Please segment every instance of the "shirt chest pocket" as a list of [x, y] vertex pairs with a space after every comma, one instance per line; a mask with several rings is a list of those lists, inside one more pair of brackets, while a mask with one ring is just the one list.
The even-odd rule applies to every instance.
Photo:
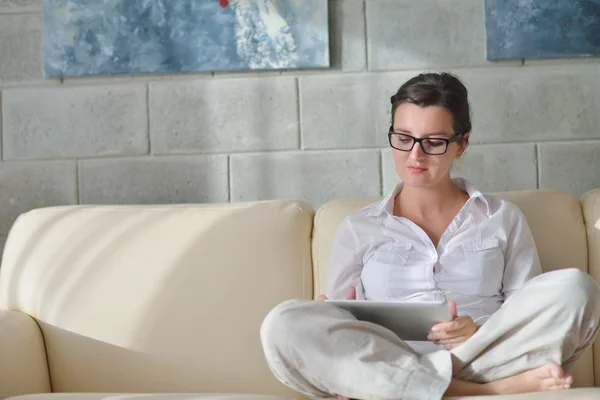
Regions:
[[491, 239], [478, 243], [463, 244], [463, 248], [465, 259], [465, 268], [472, 270], [476, 277], [476, 281], [470, 291], [476, 290], [474, 294], [486, 296], [493, 296], [500, 292], [505, 262], [503, 252], [497, 239]]
[[410, 294], [419, 287], [422, 286], [425, 279], [425, 272], [423, 268], [416, 266], [410, 262], [410, 257], [412, 250], [412, 244], [395, 242], [393, 243], [385, 243], [373, 249], [368, 259], [365, 261], [362, 276], [363, 284], [367, 298], [375, 300], [381, 300], [398, 299]]
[[392, 265], [399, 267], [405, 266], [412, 250], [412, 244], [408, 243], [394, 242], [388, 242], [375, 247], [370, 255], [368, 262], [375, 262]]

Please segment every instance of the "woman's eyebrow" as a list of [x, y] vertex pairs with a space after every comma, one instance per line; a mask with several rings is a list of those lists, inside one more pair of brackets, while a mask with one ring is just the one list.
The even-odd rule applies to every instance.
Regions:
[[[442, 132], [437, 132], [433, 133], [428, 133], [423, 135], [422, 137], [441, 136], [446, 137], [451, 136], [453, 135], [448, 133]], [[397, 128], [399, 129], [394, 128], [393, 131], [396, 132], [402, 133], [411, 134], [411, 131], [407, 129]]]

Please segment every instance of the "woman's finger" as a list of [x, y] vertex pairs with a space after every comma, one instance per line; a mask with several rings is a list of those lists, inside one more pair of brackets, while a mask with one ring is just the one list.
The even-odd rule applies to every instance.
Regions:
[[356, 288], [353, 286], [352, 286], [348, 288], [345, 295], [345, 299], [348, 300], [356, 300]]
[[448, 331], [440, 332], [431, 332], [428, 337], [429, 340], [448, 340], [456, 338], [464, 337], [468, 338], [473, 335], [476, 330], [476, 326], [473, 324], [464, 324], [460, 329]]
[[458, 343], [454, 344], [449, 344], [443, 346], [448, 350], [451, 350], [461, 345], [463, 343]]
[[434, 333], [439, 332], [445, 332], [456, 331], [462, 328], [465, 324], [465, 320], [461, 317], [458, 318], [458, 319], [448, 322], [441, 323], [436, 325], [432, 327], [431, 331]]
[[462, 336], [464, 331], [464, 326], [463, 328], [452, 330], [447, 330], [435, 332], [430, 332], [428, 336], [429, 341], [430, 340], [438, 340], [449, 339]]
[[451, 300], [451, 301], [448, 302], [449, 310], [453, 319], [454, 319], [458, 318], [456, 302]]
[[446, 339], [436, 340], [433, 342], [436, 344], [440, 344], [444, 345], [451, 344], [457, 344], [462, 343], [468, 339], [468, 337], [464, 336], [458, 336], [460, 337], [455, 337]]
[[459, 331], [451, 331], [447, 332], [444, 332], [432, 333], [428, 335], [428, 339], [434, 341], [444, 340], [448, 340], [459, 337], [463, 336], [463, 334]]

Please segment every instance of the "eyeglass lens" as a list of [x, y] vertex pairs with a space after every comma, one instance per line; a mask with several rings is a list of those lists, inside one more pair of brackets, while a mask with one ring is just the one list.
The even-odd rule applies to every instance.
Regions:
[[[445, 153], [447, 147], [447, 143], [444, 139], [427, 138], [421, 141], [421, 146], [423, 151], [428, 154], [441, 154]], [[392, 147], [404, 151], [411, 151], [415, 143], [412, 137], [400, 134], [392, 134], [390, 139]]]

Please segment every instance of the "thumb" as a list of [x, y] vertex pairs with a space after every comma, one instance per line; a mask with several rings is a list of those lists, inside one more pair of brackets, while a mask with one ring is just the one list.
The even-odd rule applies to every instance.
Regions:
[[454, 301], [450, 301], [449, 300], [448, 305], [452, 318], [454, 319], [458, 317], [457, 313], [457, 309], [456, 302]]
[[356, 298], [356, 288], [353, 286], [349, 288], [348, 289], [346, 292], [345, 299], [348, 300], [355, 300]]

